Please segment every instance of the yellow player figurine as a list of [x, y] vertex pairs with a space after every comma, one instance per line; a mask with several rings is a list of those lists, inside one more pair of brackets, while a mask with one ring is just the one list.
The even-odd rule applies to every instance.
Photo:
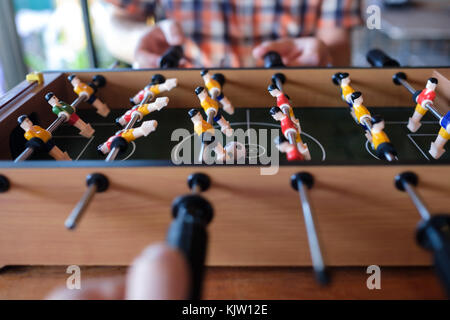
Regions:
[[371, 142], [372, 140], [370, 132], [370, 127], [371, 115], [367, 108], [363, 105], [363, 100], [362, 93], [360, 92], [355, 92], [351, 94], [351, 101], [353, 106], [355, 117], [355, 121], [361, 125], [366, 131], [366, 135], [367, 139]]
[[214, 135], [214, 130], [213, 126], [205, 121], [202, 116], [199, 110], [195, 109], [191, 109], [188, 113], [190, 118], [194, 125], [194, 130], [196, 134], [200, 137], [202, 137], [204, 133], [208, 132], [212, 135]]
[[225, 77], [221, 74], [215, 74], [211, 76], [208, 70], [201, 70], [201, 75], [203, 79], [206, 88], [207, 88], [208, 92], [211, 97], [215, 97], [216, 100], [220, 102], [222, 106], [224, 111], [231, 115], [234, 113], [234, 108], [229, 100], [223, 93], [223, 86], [225, 81]]
[[105, 81], [102, 76], [98, 76], [94, 77], [94, 83], [98, 79], [98, 84], [93, 83], [87, 84], [83, 83], [76, 75], [71, 75], [67, 78], [72, 85], [76, 94], [81, 97], [81, 96], [85, 97], [87, 103], [91, 104], [97, 109], [97, 113], [106, 118], [110, 112], [108, 106], [95, 96], [96, 90], [100, 87], [104, 85]]
[[356, 118], [354, 110], [352, 105], [351, 96], [355, 91], [351, 85], [350, 86], [351, 81], [350, 77], [348, 73], [344, 73], [340, 72], [333, 75], [333, 81], [336, 85], [340, 86], [341, 92], [341, 96], [342, 100], [346, 102], [350, 108], [350, 112], [352, 116], [355, 120], [356, 122]]
[[154, 99], [159, 93], [170, 91], [177, 86], [177, 78], [171, 78], [166, 80], [165, 77], [159, 74], [155, 74], [152, 78], [150, 84], [149, 84], [132, 98], [130, 98], [130, 102], [133, 106], [141, 103], [147, 93], [151, 93], [150, 101]]
[[417, 104], [413, 116], [409, 120], [407, 127], [411, 132], [416, 132], [421, 126], [421, 120], [428, 110], [425, 106], [429, 103], [433, 104], [435, 98], [437, 97], [435, 92], [438, 82], [437, 78], [429, 78], [425, 89], [421, 91], [418, 91], [418, 94], [414, 96]]
[[46, 152], [56, 160], [61, 161], [65, 160], [70, 161], [71, 159], [67, 153], [60, 150], [54, 143], [52, 138], [52, 134], [48, 131], [39, 126], [33, 124], [31, 120], [25, 115], [23, 115], [18, 118], [18, 122], [20, 126], [25, 132], [24, 137], [28, 142], [26, 147], [31, 147], [36, 150], [42, 150]]
[[129, 110], [121, 117], [115, 121], [124, 127], [129, 123], [135, 114], [139, 114], [139, 122], [147, 115], [155, 111], [159, 111], [167, 105], [169, 101], [169, 97], [156, 98], [155, 102], [148, 104], [138, 105]]
[[200, 100], [201, 106], [207, 115], [212, 115], [214, 122], [218, 123], [220, 127], [222, 132], [227, 136], [231, 136], [233, 134], [233, 130], [230, 125], [228, 121], [221, 115], [218, 102], [210, 97], [207, 92], [203, 87], [198, 87], [194, 90]]
[[115, 140], [119, 138], [125, 140], [126, 145], [127, 144], [141, 137], [145, 136], [145, 137], [156, 130], [158, 123], [154, 120], [149, 121], [144, 121], [140, 127], [126, 130], [122, 130], [118, 131], [115, 135], [111, 137], [104, 143], [98, 146], [98, 150], [105, 155], [109, 153], [114, 147]]
[[341, 90], [342, 99], [349, 104], [350, 107], [352, 107], [351, 96], [351, 94], [355, 92], [355, 91], [350, 84], [352, 82], [348, 73], [339, 73], [338, 77]]
[[432, 155], [434, 159], [438, 159], [444, 154], [446, 150], [444, 148], [445, 144], [450, 140], [450, 110], [440, 121], [440, 125], [441, 127], [437, 137], [435, 141], [431, 143], [431, 146], [429, 152]]
[[393, 145], [385, 132], [384, 133], [385, 124], [384, 120], [380, 116], [376, 115], [371, 118], [372, 128], [371, 127], [372, 144], [372, 148], [376, 151], [377, 155], [380, 159], [386, 159], [391, 161], [397, 158], [397, 153]]

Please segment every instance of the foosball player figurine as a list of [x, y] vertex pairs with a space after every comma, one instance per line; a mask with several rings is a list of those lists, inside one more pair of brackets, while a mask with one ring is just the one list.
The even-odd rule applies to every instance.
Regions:
[[140, 104], [143, 100], [147, 93], [150, 93], [151, 95], [150, 101], [154, 99], [157, 95], [161, 93], [170, 91], [177, 86], [177, 78], [171, 78], [166, 80], [164, 76], [160, 74], [155, 74], [152, 78], [150, 83], [142, 90], [138, 93], [132, 98], [130, 98], [130, 102], [132, 106]]
[[149, 104], [137, 105], [129, 110], [121, 117], [116, 119], [116, 123], [117, 123], [124, 127], [130, 122], [134, 114], [139, 114], [139, 121], [143, 121], [142, 120], [145, 116], [155, 111], [159, 111], [165, 107], [166, 107], [169, 101], [169, 97], [156, 98], [155, 102]]
[[435, 92], [438, 82], [437, 78], [429, 78], [425, 90], [419, 91], [414, 95], [414, 99], [417, 104], [414, 112], [413, 116], [409, 119], [407, 127], [411, 132], [416, 132], [421, 126], [421, 120], [428, 110], [425, 106], [429, 103], [433, 103], [436, 97], [436, 93]]
[[111, 137], [104, 143], [98, 146], [98, 150], [105, 155], [109, 153], [113, 148], [118, 147], [122, 152], [128, 145], [128, 144], [137, 139], [144, 136], [148, 136], [151, 132], [155, 131], [158, 124], [156, 120], [147, 121], [143, 122], [141, 126], [136, 128], [126, 130], [122, 130], [118, 131], [115, 135]]
[[285, 153], [288, 161], [302, 161], [305, 159], [304, 158], [297, 148], [297, 146], [290, 144], [288, 140], [283, 136], [278, 136], [274, 141], [276, 146], [280, 152]]
[[20, 126], [25, 132], [24, 136], [27, 141], [26, 146], [37, 150], [46, 152], [56, 160], [59, 161], [68, 161], [72, 160], [66, 152], [64, 152], [56, 146], [52, 138], [52, 134], [48, 131], [41, 127], [33, 124], [31, 120], [25, 115], [23, 115], [18, 118], [18, 122]]
[[285, 138], [288, 139], [289, 143], [293, 145], [296, 145], [298, 149], [303, 156], [305, 160], [311, 160], [310, 152], [307, 146], [301, 139], [300, 132], [298, 128], [294, 122], [285, 114], [277, 107], [273, 107], [270, 109], [270, 113], [275, 120], [280, 122], [282, 132]]
[[75, 108], [68, 104], [63, 101], [59, 100], [60, 99], [53, 94], [55, 93], [49, 92], [45, 97], [46, 100], [52, 108], [52, 112], [59, 117], [63, 116], [68, 124], [77, 128], [80, 130], [79, 134], [87, 138], [91, 138], [95, 131], [90, 124], [85, 123], [76, 113]]
[[371, 130], [372, 140], [372, 144], [373, 148], [376, 152], [377, 156], [381, 159], [385, 159], [391, 161], [397, 159], [397, 153], [393, 145], [387, 135], [384, 131], [385, 125], [384, 119], [377, 115], [374, 115], [371, 120], [372, 126]]
[[89, 84], [84, 83], [75, 75], [71, 75], [67, 78], [72, 85], [76, 94], [81, 97], [85, 97], [86, 102], [92, 105], [97, 109], [97, 113], [106, 118], [110, 112], [110, 110], [107, 105], [97, 98], [95, 94], [98, 88], [104, 86], [105, 80], [102, 76], [98, 76], [94, 77], [94, 82]]
[[352, 101], [355, 118], [355, 122], [356, 121], [364, 128], [366, 137], [371, 142], [372, 142], [371, 133], [370, 135], [371, 121], [371, 115], [367, 108], [363, 105], [364, 100], [361, 92], [355, 92], [351, 94], [351, 101]]
[[229, 100], [223, 93], [223, 88], [225, 81], [225, 77], [221, 74], [215, 74], [211, 76], [208, 70], [201, 70], [201, 75], [203, 79], [205, 85], [208, 91], [209, 95], [221, 103], [224, 111], [231, 115], [234, 113], [234, 108]]
[[230, 125], [228, 121], [224, 118], [220, 112], [218, 102], [210, 97], [204, 87], [196, 87], [195, 92], [198, 97], [200, 101], [201, 106], [205, 112], [208, 117], [212, 117], [213, 121], [219, 124], [221, 130], [226, 136], [230, 136], [233, 134], [233, 130]]
[[268, 90], [271, 95], [277, 99], [277, 105], [281, 110], [284, 114], [289, 115], [290, 119], [298, 126], [299, 130], [301, 130], [300, 127], [299, 120], [295, 118], [295, 116], [289, 100], [288, 96], [282, 92], [280, 90], [275, 84], [272, 84], [268, 86]]
[[444, 154], [446, 150], [444, 148], [445, 145], [450, 138], [450, 111], [445, 115], [443, 116], [440, 122], [441, 127], [437, 137], [435, 141], [431, 143], [431, 146], [429, 152], [433, 157], [434, 159], [438, 159]]
[[214, 135], [214, 130], [213, 126], [204, 120], [199, 110], [197, 109], [191, 109], [188, 113], [190, 118], [194, 125], [194, 130], [196, 134], [200, 137], [203, 137], [204, 133], [208, 132], [209, 134]]
[[348, 104], [350, 108], [352, 108], [351, 95], [351, 94], [355, 92], [355, 90], [350, 86], [351, 81], [350, 77], [348, 73], [336, 73], [333, 77], [333, 82], [337, 85], [339, 85], [341, 89], [341, 96], [344, 101]]

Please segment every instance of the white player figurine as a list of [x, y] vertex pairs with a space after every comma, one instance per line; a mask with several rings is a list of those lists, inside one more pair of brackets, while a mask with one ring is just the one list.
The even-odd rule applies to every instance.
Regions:
[[165, 107], [166, 107], [169, 102], [169, 97], [162, 97], [158, 98], [152, 103], [140, 105], [135, 106], [129, 110], [122, 116], [115, 121], [124, 127], [129, 123], [135, 114], [139, 114], [139, 122], [147, 115], [155, 111], [159, 111]]
[[141, 103], [147, 93], [151, 93], [150, 101], [154, 99], [157, 95], [161, 93], [170, 91], [177, 86], [178, 83], [176, 78], [165, 79], [165, 77], [159, 74], [155, 74], [152, 78], [150, 83], [142, 90], [138, 93], [132, 98], [130, 98], [130, 101], [133, 106]]
[[115, 135], [111, 137], [104, 143], [100, 145], [97, 149], [101, 152], [106, 155], [110, 152], [112, 148], [112, 144], [115, 139], [120, 138], [124, 139], [127, 144], [141, 137], [145, 137], [156, 130], [158, 124], [156, 120], [147, 121], [143, 122], [141, 126], [136, 128], [126, 130], [122, 130], [118, 131]]

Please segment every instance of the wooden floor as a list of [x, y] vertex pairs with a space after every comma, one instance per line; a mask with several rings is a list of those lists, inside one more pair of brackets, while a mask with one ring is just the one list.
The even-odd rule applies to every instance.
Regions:
[[[204, 299], [350, 299], [444, 299], [445, 297], [431, 268], [381, 268], [381, 290], [368, 290], [366, 286], [367, 275], [364, 268], [335, 268], [331, 270], [333, 279], [330, 286], [322, 288], [315, 283], [311, 268], [235, 268], [215, 267], [207, 269], [204, 295]], [[56, 266], [54, 267], [6, 267], [0, 271], [0, 299], [43, 299], [54, 288], [58, 286], [64, 286], [68, 276], [65, 272], [65, 267]], [[125, 275], [126, 267], [81, 267], [82, 281], [91, 278], [111, 277]]]

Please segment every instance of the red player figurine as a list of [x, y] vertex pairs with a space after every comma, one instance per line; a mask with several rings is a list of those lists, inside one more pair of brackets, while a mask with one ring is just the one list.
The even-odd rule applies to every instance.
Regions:
[[295, 116], [289, 100], [289, 97], [279, 90], [277, 86], [273, 84], [269, 85], [268, 90], [271, 95], [277, 99], [277, 106], [281, 109], [284, 114], [289, 115], [289, 116], [294, 123], [298, 126], [299, 130], [300, 130], [299, 120], [295, 118]]
[[271, 115], [275, 120], [280, 122], [282, 132], [286, 139], [288, 139], [291, 144], [296, 144], [298, 149], [306, 160], [311, 160], [310, 152], [306, 144], [302, 141], [298, 127], [288, 116], [281, 112], [281, 110], [277, 107], [272, 107], [270, 110]]
[[421, 120], [428, 110], [426, 106], [429, 103], [433, 104], [435, 98], [437, 97], [435, 92], [438, 82], [437, 78], [430, 78], [427, 83], [426, 88], [419, 93], [415, 99], [417, 103], [413, 116], [409, 120], [407, 128], [412, 132], [416, 132], [420, 128], [421, 124]]

